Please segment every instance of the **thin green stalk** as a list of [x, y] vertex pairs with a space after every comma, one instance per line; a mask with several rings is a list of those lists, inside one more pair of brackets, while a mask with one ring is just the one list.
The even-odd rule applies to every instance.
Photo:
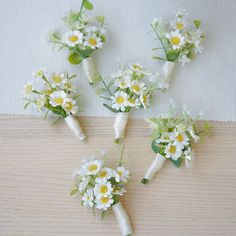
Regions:
[[122, 166], [124, 153], [125, 143], [122, 147], [121, 152], [121, 154], [119, 162], [119, 167]]
[[109, 88], [100, 74], [98, 73], [99, 76], [103, 84], [107, 90], [110, 95], [110, 96], [114, 96], [113, 95], [110, 90]]

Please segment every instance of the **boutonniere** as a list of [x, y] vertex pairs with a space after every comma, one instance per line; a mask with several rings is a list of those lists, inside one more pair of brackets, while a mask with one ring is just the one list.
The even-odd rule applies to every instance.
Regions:
[[152, 164], [149, 168], [142, 180], [142, 184], [147, 184], [155, 175], [155, 174], [161, 170], [166, 160], [171, 161], [176, 167], [180, 167], [183, 161], [185, 164], [186, 168], [191, 168], [194, 160], [194, 152], [192, 148], [192, 143], [197, 142], [200, 138], [201, 134], [209, 132], [210, 126], [208, 122], [206, 122], [203, 130], [197, 130], [195, 124], [198, 118], [194, 119], [190, 116], [189, 112], [184, 110], [178, 115], [175, 108], [171, 108], [168, 116], [161, 116], [156, 118], [152, 118], [147, 120], [151, 125], [153, 129], [152, 138], [152, 145], [151, 143], [152, 150], [157, 154]]
[[114, 169], [107, 167], [102, 159], [93, 159], [85, 161], [80, 169], [74, 171], [72, 175], [74, 179], [75, 185], [71, 192], [71, 195], [74, 195], [78, 193], [82, 196], [81, 203], [86, 208], [92, 208], [95, 215], [95, 208], [101, 212], [101, 217], [103, 218], [109, 209], [112, 209], [116, 217], [123, 236], [131, 235], [132, 231], [132, 228], [129, 217], [121, 203], [120, 199], [122, 195], [126, 192], [125, 187], [129, 178], [130, 174], [128, 170], [124, 167], [122, 165], [121, 161], [116, 169]]
[[158, 76], [152, 74], [148, 71], [143, 68], [140, 64], [133, 64], [124, 67], [120, 67], [120, 70], [116, 73], [111, 75], [108, 82], [101, 77], [101, 86], [96, 89], [96, 94], [107, 101], [104, 105], [107, 109], [116, 114], [114, 123], [115, 139], [115, 143], [120, 142], [124, 137], [125, 130], [129, 117], [130, 111], [133, 109], [146, 109], [150, 107], [153, 96], [153, 92], [158, 89], [165, 91], [169, 85], [158, 78]]
[[97, 71], [97, 69], [93, 61], [92, 56], [93, 52], [103, 47], [106, 40], [106, 32], [104, 26], [105, 20], [105, 16], [98, 16], [94, 18], [90, 18], [86, 16], [84, 9], [89, 10], [93, 9], [92, 3], [87, 0], [83, 0], [79, 12], [71, 12], [63, 19], [66, 25], [70, 29], [62, 36], [55, 31], [50, 36], [50, 42], [51, 42], [59, 46], [59, 49], [67, 49], [69, 52], [68, 61], [72, 64], [76, 65], [82, 63], [82, 67], [91, 85], [99, 81], [100, 77]]
[[[153, 31], [160, 43], [160, 47], [152, 49], [155, 50], [162, 50], [158, 56], [154, 56], [153, 58], [159, 60], [166, 61], [162, 68], [161, 72], [161, 76], [168, 82], [170, 82], [176, 63], [180, 62], [184, 65], [189, 62], [196, 57], [196, 54], [201, 53], [203, 49], [202, 43], [204, 39], [204, 34], [200, 28], [201, 26], [201, 20], [193, 20], [192, 26], [186, 19], [186, 15], [188, 15], [186, 11], [182, 9], [175, 12], [175, 18], [166, 25], [161, 18], [156, 18], [152, 20], [151, 26]], [[161, 56], [161, 53], [164, 54], [164, 56]]]
[[86, 137], [82, 130], [78, 121], [74, 116], [79, 110], [78, 103], [78, 99], [79, 95], [75, 93], [74, 87], [71, 81], [76, 75], [69, 76], [67, 72], [54, 73], [56, 72], [50, 73], [46, 72], [45, 69], [41, 69], [34, 73], [36, 78], [40, 79], [41, 85], [37, 86], [40, 88], [36, 88], [34, 84], [31, 81], [24, 85], [24, 90], [25, 110], [31, 103], [40, 112], [44, 113], [44, 119], [46, 119], [49, 113], [50, 113], [59, 118], [63, 118], [68, 126], [74, 133], [78, 137], [82, 140], [86, 139]]

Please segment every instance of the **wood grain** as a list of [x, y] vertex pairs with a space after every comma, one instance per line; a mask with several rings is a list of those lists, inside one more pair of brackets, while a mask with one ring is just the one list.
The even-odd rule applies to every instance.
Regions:
[[[86, 118], [81, 118], [80, 121], [89, 138], [88, 143], [82, 143], [74, 137], [72, 133], [63, 122], [49, 127], [42, 119], [31, 117], [7, 117], [1, 116], [0, 121], [0, 236], [57, 235], [96, 235], [115, 236], [121, 234], [112, 212], [102, 221], [98, 213], [94, 218], [92, 211], [84, 210], [80, 203], [79, 197], [70, 197], [69, 193], [72, 183], [70, 176], [71, 172], [80, 165], [83, 159], [104, 149], [108, 151], [108, 164], [114, 167], [119, 157], [119, 153], [113, 141], [112, 119]], [[149, 185], [145, 186], [140, 183], [141, 178], [153, 159], [154, 155], [150, 148], [149, 130], [144, 121], [132, 119], [127, 129], [125, 156], [126, 166], [131, 171], [132, 175], [127, 194], [123, 197], [122, 201], [131, 218], [134, 229], [134, 235], [157, 235], [161, 236], [174, 235], [236, 235], [236, 123], [213, 122], [214, 130], [212, 137], [204, 137], [204, 142], [195, 145], [196, 159], [194, 168], [190, 170], [182, 168], [178, 169], [168, 162], [161, 172]]]

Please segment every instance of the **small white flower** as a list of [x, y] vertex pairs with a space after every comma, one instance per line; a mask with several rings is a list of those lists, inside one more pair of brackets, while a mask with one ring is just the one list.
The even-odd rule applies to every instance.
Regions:
[[93, 199], [94, 201], [94, 196], [93, 189], [88, 189], [84, 194], [82, 198], [83, 204], [83, 206], [88, 207], [93, 207], [94, 204]]
[[126, 106], [128, 106], [128, 98], [129, 98], [128, 94], [122, 91], [118, 91], [114, 94], [115, 95], [111, 97], [112, 101], [112, 107], [117, 110], [125, 111]]
[[97, 183], [96, 184], [94, 188], [94, 193], [97, 199], [98, 198], [105, 197], [110, 195], [111, 194], [113, 190], [112, 186], [110, 182], [105, 180], [102, 180]]
[[122, 196], [126, 191], [124, 187], [115, 186], [113, 189], [113, 193], [114, 195], [118, 195]]
[[50, 96], [50, 100], [49, 102], [53, 107], [60, 106], [64, 105], [65, 102], [67, 97], [66, 93], [63, 91], [57, 91], [53, 92]]
[[136, 81], [132, 81], [131, 85], [130, 86], [130, 90], [134, 93], [138, 95], [144, 94], [143, 93], [147, 88], [146, 89], [145, 83]]
[[183, 147], [189, 145], [189, 139], [185, 132], [180, 132], [176, 131], [170, 134], [172, 135], [170, 136], [172, 141], [174, 141], [174, 143], [177, 147], [179, 145], [181, 149], [185, 148]]
[[186, 168], [190, 168], [194, 165], [193, 164], [195, 158], [194, 151], [190, 148], [188, 148], [185, 152], [184, 150], [185, 164]]
[[186, 54], [184, 54], [179, 58], [179, 62], [181, 62], [183, 66], [186, 64], [191, 62], [191, 59], [189, 58], [188, 57]]
[[180, 156], [181, 158], [182, 152], [181, 147], [172, 143], [169, 143], [166, 148], [164, 152], [165, 152], [167, 158], [172, 158], [170, 159], [177, 160]]
[[187, 16], [188, 15], [188, 11], [187, 13], [186, 9], [178, 9], [180, 10], [175, 10], [175, 13], [176, 17], [180, 17], [180, 18], [184, 16]]
[[65, 101], [64, 105], [63, 103], [63, 108], [68, 112], [72, 114], [76, 114], [78, 110], [78, 106], [76, 105], [76, 101], [71, 98], [66, 98]]
[[61, 85], [67, 82], [67, 80], [64, 73], [52, 73], [51, 77], [50, 78], [50, 79], [52, 83], [52, 87], [54, 88], [58, 86], [60, 87]]
[[67, 80], [65, 80], [63, 84], [63, 89], [65, 89], [72, 92], [75, 91], [75, 88], [71, 82]]
[[93, 49], [102, 48], [103, 44], [103, 43], [100, 37], [99, 37], [95, 34], [89, 34], [91, 35], [87, 35], [85, 38], [84, 46], [85, 46], [89, 47]]
[[138, 98], [136, 98], [130, 97], [128, 100], [128, 104], [131, 108], [132, 107], [138, 108], [141, 104]]
[[44, 106], [46, 102], [46, 98], [45, 95], [40, 95], [38, 99], [36, 99], [36, 105], [38, 110], [41, 111]]
[[189, 126], [187, 129], [187, 130], [193, 139], [195, 143], [196, 142], [201, 138], [197, 135], [196, 136], [195, 130], [193, 126]]
[[176, 30], [180, 30], [179, 31], [186, 27], [186, 25], [183, 19], [182, 18], [178, 18], [176, 19], [171, 22], [171, 26]]
[[150, 94], [143, 93], [140, 97], [141, 104], [143, 105], [144, 109], [148, 108], [150, 105]]
[[166, 34], [166, 36], [169, 40], [172, 45], [172, 46], [174, 50], [177, 49], [181, 48], [181, 45], [182, 47], [185, 43], [185, 40], [182, 34], [177, 30]]
[[45, 67], [42, 67], [44, 68], [40, 68], [38, 71], [34, 71], [33, 74], [33, 76], [36, 78], [42, 78], [44, 75], [45, 77], [45, 75], [47, 72]]
[[33, 83], [29, 81], [24, 85], [24, 95], [26, 96], [30, 96], [32, 93], [34, 89]]
[[104, 167], [106, 168], [101, 169], [101, 170], [98, 174], [98, 179], [97, 177], [96, 181], [105, 180], [109, 180], [112, 176], [113, 174], [112, 169], [108, 168]]
[[123, 75], [125, 76], [120, 77], [115, 80], [115, 86], [116, 86], [122, 89], [128, 88], [130, 85], [131, 80], [131, 76], [127, 75]]
[[82, 44], [83, 40], [83, 35], [80, 31], [76, 30], [72, 31], [67, 33], [66, 34], [63, 38], [63, 41], [70, 47], [74, 47], [79, 44]]
[[88, 185], [90, 181], [90, 177], [86, 176], [87, 177], [82, 177], [81, 182], [79, 184], [79, 192], [82, 193], [84, 192]]
[[100, 199], [96, 198], [95, 203], [96, 203], [96, 207], [97, 209], [101, 209], [105, 211], [106, 210], [113, 204], [114, 200], [112, 199], [112, 195], [105, 197], [98, 198]]
[[126, 169], [123, 167], [119, 167], [116, 169], [115, 176], [116, 182], [121, 182], [119, 181], [126, 182], [127, 182], [128, 178], [129, 178], [130, 172]]
[[96, 175], [101, 169], [103, 165], [103, 162], [100, 160], [90, 160], [92, 161], [88, 161], [82, 166], [84, 167], [82, 167], [86, 175]]
[[145, 75], [150, 76], [151, 73], [149, 71], [145, 70], [144, 69], [141, 65], [137, 63], [134, 63], [130, 65], [129, 68], [132, 72], [134, 72], [138, 75]]

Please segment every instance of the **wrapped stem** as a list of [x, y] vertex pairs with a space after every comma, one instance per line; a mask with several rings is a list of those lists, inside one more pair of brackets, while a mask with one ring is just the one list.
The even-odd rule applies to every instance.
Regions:
[[132, 228], [129, 217], [126, 212], [121, 203], [119, 202], [112, 206], [112, 208], [118, 222], [120, 228], [123, 236], [127, 236], [131, 235], [133, 231]]
[[86, 139], [86, 137], [79, 123], [75, 117], [71, 115], [68, 116], [64, 119], [69, 128], [74, 132], [75, 136], [79, 138], [82, 141]]
[[144, 177], [142, 180], [143, 185], [144, 184], [147, 184], [151, 179], [152, 181], [152, 179], [156, 173], [158, 173], [162, 168], [166, 160], [167, 159], [158, 153], [155, 158], [152, 164], [149, 168]]
[[92, 85], [100, 80], [100, 77], [97, 71], [97, 69], [95, 65], [91, 56], [89, 57], [88, 57], [84, 59], [83, 59], [82, 63], [82, 67], [84, 71], [84, 72], [88, 79], [90, 84]]
[[113, 127], [115, 132], [115, 142], [118, 143], [120, 139], [123, 139], [125, 135], [125, 128], [126, 128], [129, 117], [129, 112], [118, 112], [120, 113], [116, 113], [115, 119]]
[[161, 75], [162, 75], [164, 80], [166, 81], [164, 82], [170, 83], [172, 78], [173, 73], [175, 68], [175, 62], [167, 61], [166, 61], [161, 70]]

